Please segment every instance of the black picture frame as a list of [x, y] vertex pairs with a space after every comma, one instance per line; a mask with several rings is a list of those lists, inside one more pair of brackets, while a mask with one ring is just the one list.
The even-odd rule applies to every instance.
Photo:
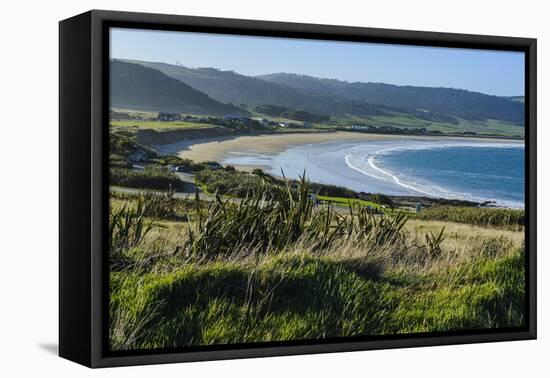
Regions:
[[[90, 367], [101, 367], [288, 355], [456, 344], [536, 339], [536, 39], [336, 26], [153, 14], [93, 10], [60, 22], [59, 37], [59, 146], [60, 190], [59, 259], [59, 356]], [[524, 328], [433, 333], [389, 336], [370, 336], [311, 342], [288, 342], [124, 352], [109, 352], [107, 346], [108, 292], [108, 263], [105, 240], [108, 209], [108, 127], [109, 103], [109, 58], [108, 29], [113, 26], [130, 28], [315, 39], [516, 51], [525, 52], [525, 82], [526, 204], [526, 324]]]

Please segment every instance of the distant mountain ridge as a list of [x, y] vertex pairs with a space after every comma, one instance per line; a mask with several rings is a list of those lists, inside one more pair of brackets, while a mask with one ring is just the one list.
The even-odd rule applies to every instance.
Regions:
[[291, 88], [271, 83], [251, 77], [241, 75], [231, 71], [222, 71], [212, 68], [201, 68], [193, 69], [182, 66], [158, 62], [149, 62], [130, 60], [125, 61], [127, 62], [134, 63], [158, 70], [168, 76], [185, 83], [196, 89], [207, 93], [216, 100], [235, 104], [246, 103], [251, 105], [272, 104], [279, 102], [281, 98], [286, 98], [290, 102], [294, 102], [299, 101], [302, 96], [299, 92]]
[[125, 60], [125, 62], [137, 64], [156, 70], [193, 88], [206, 94], [216, 101], [251, 107], [266, 105], [275, 105], [304, 110], [311, 113], [335, 116], [344, 116], [351, 115], [361, 117], [385, 115], [392, 112], [403, 113], [428, 121], [458, 124], [458, 118], [469, 120], [478, 120], [493, 119], [523, 125], [524, 119], [524, 105], [511, 99], [458, 89], [405, 86], [399, 86], [377, 83], [351, 83], [334, 79], [326, 79], [303, 75], [282, 73], [257, 76], [247, 76], [231, 71], [223, 71], [213, 68], [191, 68], [159, 62], [152, 62]]
[[222, 103], [211, 98], [206, 94], [180, 81], [170, 77], [157, 70], [136, 64], [114, 60], [110, 62], [111, 78], [111, 107], [126, 108], [153, 111], [176, 112], [184, 112], [215, 115], [244, 115], [248, 113], [232, 105]]
[[169, 76], [187, 84], [196, 89], [206, 93], [216, 100], [236, 104], [246, 104], [253, 107], [260, 105], [279, 105], [321, 114], [340, 115], [352, 114], [360, 116], [383, 115], [387, 107], [324, 94], [313, 96], [303, 93], [291, 87], [236, 73], [232, 71], [222, 71], [212, 68], [201, 68], [193, 69], [182, 66], [158, 62], [150, 62], [127, 60], [127, 62], [140, 64], [160, 71]]
[[472, 120], [495, 119], [515, 123], [524, 123], [524, 107], [519, 103], [509, 98], [505, 98], [459, 89], [436, 87], [401, 86], [379, 83], [348, 82], [334, 79], [325, 79], [304, 75], [281, 73], [257, 76], [257, 77], [264, 80], [288, 86], [312, 95], [329, 92], [339, 96], [358, 101], [362, 101], [410, 110], [426, 110], [451, 116]]

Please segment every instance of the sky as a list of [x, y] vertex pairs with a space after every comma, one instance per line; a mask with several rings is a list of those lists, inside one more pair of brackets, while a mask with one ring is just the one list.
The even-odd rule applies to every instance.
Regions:
[[282, 72], [303, 74], [317, 77], [338, 79], [353, 82], [380, 82], [389, 84], [457, 88], [501, 96], [524, 96], [524, 53], [518, 52], [448, 48], [296, 39], [266, 37], [234, 36], [215, 34], [112, 28], [111, 33], [111, 59], [130, 59], [179, 64], [192, 68], [203, 67], [212, 67], [222, 70], [230, 70], [249, 76]]

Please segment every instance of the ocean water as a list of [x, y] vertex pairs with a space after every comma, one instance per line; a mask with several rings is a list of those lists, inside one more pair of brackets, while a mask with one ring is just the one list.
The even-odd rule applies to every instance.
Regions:
[[296, 178], [305, 172], [307, 177], [313, 181], [347, 187], [356, 191], [375, 192], [396, 195], [424, 196], [477, 201], [493, 201], [500, 206], [523, 208], [525, 199], [525, 152], [523, 143], [482, 142], [467, 140], [443, 140], [431, 141], [409, 140], [394, 140], [379, 142], [333, 142], [292, 147], [281, 153], [273, 155], [262, 155], [244, 152], [236, 152], [229, 154], [223, 162], [227, 164], [259, 165], [272, 174], [281, 175], [282, 171], [287, 177]]

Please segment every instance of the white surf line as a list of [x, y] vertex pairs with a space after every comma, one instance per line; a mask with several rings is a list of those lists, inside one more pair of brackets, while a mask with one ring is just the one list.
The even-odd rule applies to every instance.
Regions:
[[470, 201], [479, 202], [490, 201], [495, 202], [499, 206], [510, 208], [522, 208], [525, 206], [515, 201], [511, 201], [492, 199], [485, 199], [445, 190], [442, 187], [441, 190], [445, 194], [439, 193], [434, 193], [422, 190], [415, 187], [402, 182], [398, 177], [383, 169], [378, 167], [374, 162], [375, 155], [367, 160], [370, 166], [374, 169], [391, 177], [395, 183], [408, 189], [427, 195], [431, 197], [442, 198], [447, 198]]
[[[410, 184], [404, 183], [395, 175], [377, 166], [374, 162], [374, 158], [378, 155], [383, 154], [388, 152], [414, 150], [440, 149], [460, 147], [481, 148], [524, 148], [524, 144], [514, 143], [497, 143], [475, 142], [463, 141], [465, 142], [437, 143], [429, 143], [418, 145], [400, 146], [393, 148], [388, 148], [377, 151], [374, 155], [370, 157], [367, 161], [372, 168], [391, 177], [395, 183], [408, 189], [434, 197], [453, 198], [465, 200], [474, 200], [480, 202], [479, 198], [466, 196], [462, 193], [453, 192], [452, 190], [445, 190], [445, 188], [439, 188], [440, 193], [431, 192], [420, 189]], [[500, 201], [492, 199], [495, 203], [505, 203], [508, 205], [512, 204], [508, 201]]]
[[[401, 182], [399, 178], [389, 172], [382, 169], [375, 165], [373, 161], [375, 156], [370, 156], [367, 160], [367, 162], [374, 170], [379, 172], [386, 176], [387, 176], [397, 184], [407, 189], [412, 190], [416, 192], [431, 196], [436, 196], [436, 194], [420, 190], [414, 187]], [[351, 168], [363, 174], [376, 179], [384, 181], [387, 181], [387, 179], [373, 174], [367, 171], [355, 166], [350, 160], [351, 154], [347, 154], [345, 157], [346, 164]], [[376, 153], [379, 153], [387, 150], [381, 150]]]
[[380, 180], [386, 180], [382, 177], [380, 177], [372, 174], [367, 171], [361, 169], [355, 166], [350, 160], [351, 154], [347, 154], [345, 157], [345, 161], [347, 166], [367, 176]]
[[501, 148], [505, 149], [510, 148], [524, 148], [525, 144], [515, 143], [490, 142], [492, 143], [482, 142], [456, 141], [454, 142], [438, 142], [428, 141], [424, 143], [418, 143], [384, 148], [374, 152], [373, 154], [376, 155], [383, 154], [388, 152], [403, 151], [418, 151], [451, 148], [462, 148], [466, 147], [473, 148]]
[[[488, 148], [524, 148], [524, 144], [518, 143], [504, 143], [460, 141], [452, 142], [437, 143], [430, 142], [422, 144], [404, 145], [394, 147], [384, 148], [366, 155], [367, 156], [372, 155], [366, 159], [371, 168], [389, 177], [398, 185], [407, 189], [433, 197], [444, 197], [448, 196], [460, 199], [466, 199], [466, 197], [458, 193], [448, 190], [440, 189], [445, 194], [439, 193], [435, 193], [420, 189], [410, 184], [403, 182], [395, 175], [377, 166], [374, 162], [374, 158], [378, 155], [384, 154], [389, 152], [414, 150], [440, 149], [458, 147]], [[350, 159], [351, 154], [347, 154], [345, 158], [346, 163], [349, 167], [366, 175], [381, 180], [385, 179], [354, 166]]]
[[378, 167], [374, 162], [374, 156], [371, 156], [367, 161], [372, 168], [382, 173], [387, 175], [397, 184], [403, 187], [432, 197], [437, 196], [439, 196], [437, 194], [422, 190], [415, 187], [411, 185], [404, 183], [396, 176], [391, 173], [390, 172]]

